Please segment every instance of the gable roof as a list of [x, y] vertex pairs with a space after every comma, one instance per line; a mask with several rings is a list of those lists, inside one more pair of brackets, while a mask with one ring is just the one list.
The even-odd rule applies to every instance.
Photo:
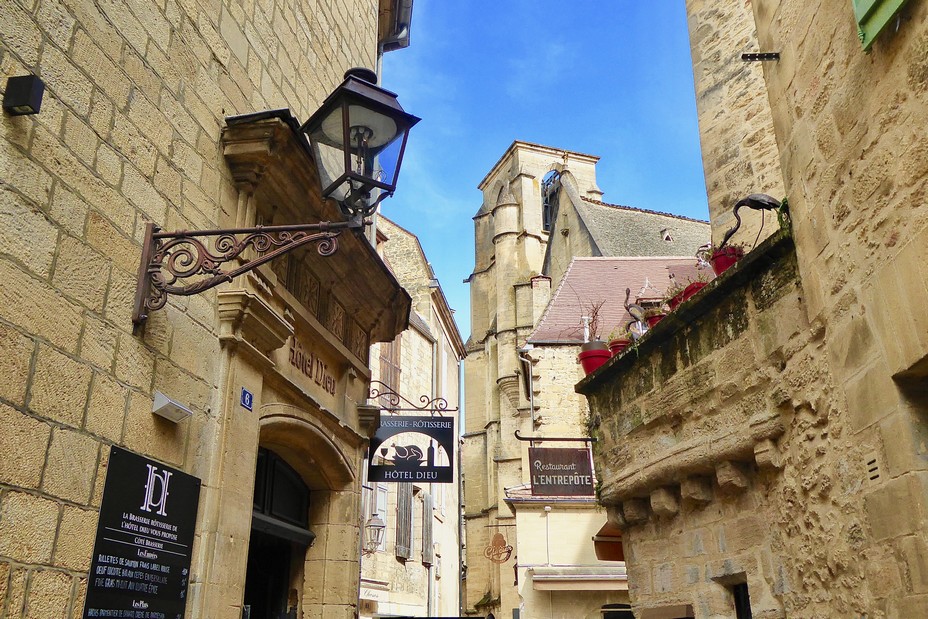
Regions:
[[[710, 235], [709, 222], [667, 213], [605, 203], [584, 197], [571, 198], [579, 217], [588, 231], [600, 254], [604, 256], [668, 255], [693, 256], [699, 247], [708, 241]], [[662, 233], [665, 229], [670, 235], [671, 241], [664, 240]]]
[[708, 279], [714, 278], [710, 268], [698, 268], [696, 259], [692, 257], [660, 256], [656, 257], [580, 257], [572, 260], [560, 284], [554, 293], [541, 319], [527, 342], [534, 344], [577, 344], [583, 341], [582, 317], [589, 314], [592, 306], [603, 303], [598, 312], [601, 326], [600, 333], [604, 338], [617, 326], [624, 325], [633, 320], [624, 307], [626, 288], [631, 290], [630, 303], [640, 298], [655, 299], [661, 298], [672, 283], [670, 277], [673, 273], [676, 282], [684, 283], [701, 275]]

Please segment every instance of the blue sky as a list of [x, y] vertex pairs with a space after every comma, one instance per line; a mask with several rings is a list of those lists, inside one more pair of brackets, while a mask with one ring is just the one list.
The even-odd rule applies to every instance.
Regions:
[[469, 336], [469, 287], [462, 283], [474, 266], [473, 220], [483, 198], [476, 186], [515, 139], [598, 155], [597, 180], [607, 202], [707, 219], [707, 206], [697, 127], [692, 73], [684, 1], [578, 0], [571, 2], [512, 0], [415, 0], [410, 47], [384, 55], [383, 86], [397, 93], [403, 108], [423, 119], [411, 132], [395, 196], [382, 204], [383, 213], [418, 236], [454, 311], [464, 340]]

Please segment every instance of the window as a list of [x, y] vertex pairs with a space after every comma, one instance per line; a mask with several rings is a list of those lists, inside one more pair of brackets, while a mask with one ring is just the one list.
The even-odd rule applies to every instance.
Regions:
[[[380, 344], [380, 381], [392, 389], [395, 393], [400, 393], [401, 335], [398, 335], [394, 341]], [[389, 396], [381, 396], [381, 404], [387, 408], [389, 405]]]
[[[385, 484], [377, 484], [374, 490], [376, 497], [376, 511], [379, 515], [386, 525], [388, 521], [387, 509], [388, 497], [388, 486]], [[386, 546], [386, 535], [384, 535], [377, 549], [379, 551], [385, 550]]]
[[413, 488], [411, 483], [398, 483], [397, 488], [397, 511], [395, 555], [399, 560], [411, 560], [413, 547]]
[[542, 229], [549, 233], [553, 224], [553, 219], [557, 206], [558, 196], [560, 188], [560, 177], [559, 173], [555, 171], [551, 171], [544, 177], [541, 188], [542, 198]]
[[734, 598], [734, 602], [736, 619], [752, 619], [748, 587], [747, 583], [740, 583], [732, 586], [732, 593]]
[[876, 37], [891, 23], [906, 0], [853, 0], [853, 5], [858, 26], [858, 35], [865, 50], [870, 50]]
[[613, 604], [606, 604], [601, 609], [602, 619], [634, 619], [630, 604], [615, 603]]

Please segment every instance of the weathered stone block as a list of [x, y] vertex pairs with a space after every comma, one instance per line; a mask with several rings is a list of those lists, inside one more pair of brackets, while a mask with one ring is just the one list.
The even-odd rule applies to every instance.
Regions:
[[782, 456], [775, 442], [770, 439], [766, 439], [756, 444], [754, 448], [755, 460], [759, 468], [764, 469], [779, 469], [783, 467]]
[[713, 501], [713, 491], [711, 479], [704, 477], [688, 477], [681, 482], [681, 493], [682, 499], [686, 502], [697, 505], [703, 505]]
[[15, 404], [22, 404], [25, 396], [28, 376], [34, 345], [32, 340], [6, 325], [0, 324], [0, 397], [8, 400]]
[[28, 619], [48, 617], [62, 617], [62, 611], [67, 611], [70, 602], [72, 581], [71, 576], [65, 572], [49, 570], [38, 570], [32, 573], [27, 599]]
[[55, 502], [25, 493], [11, 491], [4, 494], [0, 506], [0, 554], [22, 563], [49, 563], [51, 556], [59, 513], [59, 507]]
[[48, 461], [43, 478], [42, 487], [45, 492], [80, 504], [87, 504], [90, 500], [98, 453], [98, 443], [90, 436], [58, 427], [53, 433], [49, 450]]
[[[889, 481], [865, 495], [865, 508], [873, 536], [878, 540], [916, 533], [924, 517], [925, 493], [919, 478], [916, 474], [907, 474]], [[900, 506], [909, 506], [905, 509], [900, 509]]]
[[116, 442], [122, 439], [123, 424], [126, 414], [127, 399], [129, 394], [128, 390], [108, 375], [97, 373], [94, 377], [88, 407], [85, 427], [88, 431]]
[[676, 514], [679, 510], [679, 505], [675, 490], [670, 487], [660, 487], [651, 492], [650, 501], [652, 510], [658, 517], [670, 517]]
[[900, 404], [898, 389], [892, 381], [888, 372], [883, 364], [878, 363], [871, 366], [846, 382], [844, 388], [848, 405], [848, 417], [852, 430], [858, 431], [897, 411]]
[[743, 492], [749, 485], [749, 480], [743, 469], [743, 465], [730, 461], [725, 461], [716, 465], [716, 476], [718, 484], [721, 490], [728, 492]]
[[40, 346], [34, 370], [29, 407], [38, 414], [74, 427], [81, 427], [92, 372], [90, 368], [59, 352], [46, 346]]
[[49, 425], [0, 403], [0, 451], [3, 455], [0, 459], [0, 478], [5, 483], [28, 488], [38, 488], [45, 459], [47, 446], [51, 429]]
[[60, 241], [53, 279], [53, 284], [61, 292], [91, 310], [98, 312], [102, 310], [109, 277], [109, 265], [104, 256], [73, 237], [66, 236]]
[[648, 499], [642, 498], [634, 498], [622, 502], [622, 508], [626, 521], [630, 524], [640, 524], [647, 521], [650, 516], [650, 512]]
[[[24, 272], [15, 264], [6, 260], [0, 260], [0, 298], [18, 301], [5, 303], [0, 310], [0, 316], [28, 332], [45, 338], [62, 349], [71, 352], [75, 352], [82, 320], [80, 312], [56, 291], [52, 289], [43, 281], [34, 278]], [[36, 312], [35, 308], [43, 308]]]
[[53, 564], [75, 571], [89, 571], [99, 513], [95, 510], [89, 509], [82, 509], [65, 505], [63, 511], [54, 553]]
[[677, 586], [676, 577], [676, 566], [671, 563], [665, 563], [658, 566], [654, 569], [653, 584], [655, 593], [669, 593], [675, 591]]
[[[27, 203], [26, 199], [5, 188], [0, 191], [0, 252], [14, 257], [23, 263], [25, 267], [34, 273], [46, 278], [50, 271], [58, 234], [57, 230], [36, 207]], [[39, 204], [44, 206], [44, 201]]]
[[607, 518], [607, 522], [612, 526], [622, 529], [628, 524], [622, 511], [620, 505], [607, 505], [606, 508]]

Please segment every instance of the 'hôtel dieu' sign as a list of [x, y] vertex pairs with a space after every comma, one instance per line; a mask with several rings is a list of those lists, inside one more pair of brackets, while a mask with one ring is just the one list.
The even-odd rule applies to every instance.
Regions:
[[376, 482], [416, 482], [449, 483], [453, 482], [454, 434], [454, 419], [450, 417], [426, 416], [393, 416], [383, 418], [371, 442], [368, 466], [368, 480]]
[[101, 506], [84, 610], [83, 619], [105, 617], [123, 619], [183, 619], [185, 608], [200, 486], [198, 478], [114, 446], [111, 450]]

